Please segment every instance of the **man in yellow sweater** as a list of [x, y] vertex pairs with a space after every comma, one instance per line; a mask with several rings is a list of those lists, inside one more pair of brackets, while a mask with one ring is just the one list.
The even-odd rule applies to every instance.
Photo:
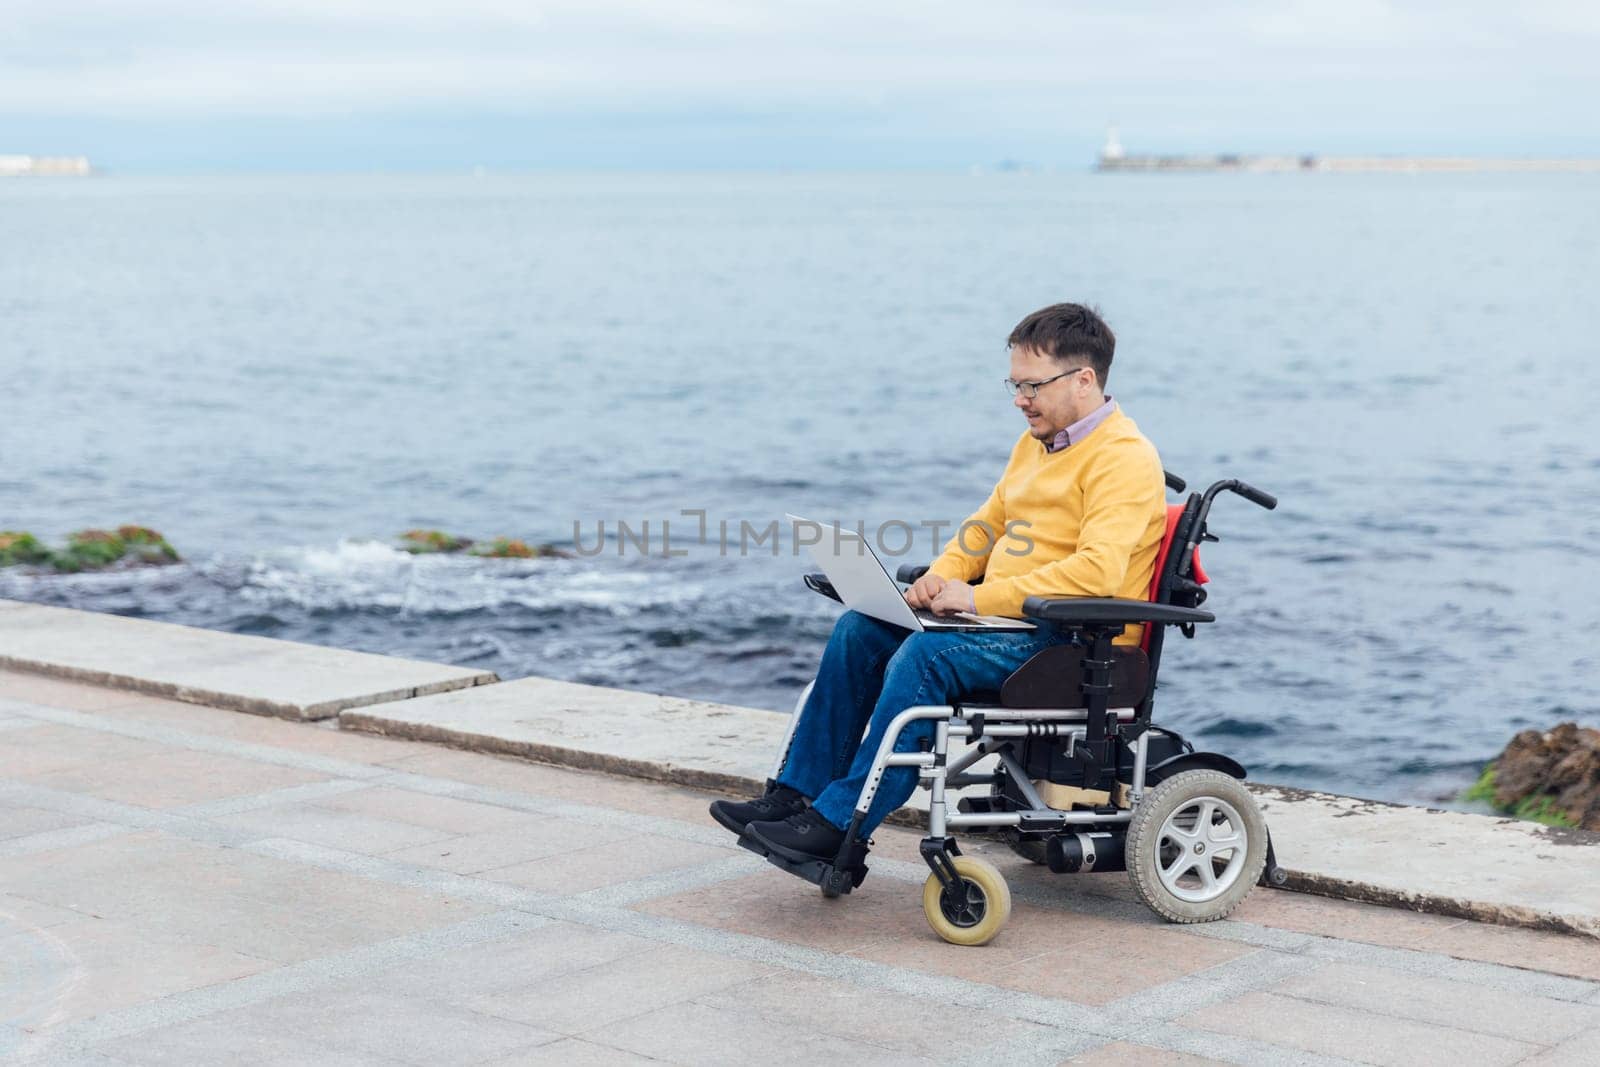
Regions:
[[[944, 614], [961, 611], [1019, 617], [1027, 595], [1146, 598], [1165, 522], [1164, 476], [1158, 452], [1104, 390], [1114, 351], [1115, 336], [1095, 312], [1079, 305], [1060, 303], [1023, 318], [1009, 336], [1010, 376], [1005, 383], [1028, 426], [1012, 450], [1005, 471], [986, 501], [961, 527], [926, 574], [905, 593], [909, 604]], [[769, 793], [747, 802], [719, 801], [710, 805], [713, 818], [736, 833], [748, 832], [769, 850], [796, 862], [835, 856], [884, 733], [895, 716], [909, 706], [946, 704], [976, 690], [997, 690], [1010, 673], [1042, 649], [1070, 638], [1046, 625], [1029, 632], [914, 632], [846, 611], [833, 630], [782, 770]], [[887, 769], [860, 831], [863, 838], [911, 796], [918, 776], [913, 767]], [[935, 727], [926, 719], [901, 734], [896, 749], [911, 752]], [[1138, 643], [1141, 627], [1129, 626], [1117, 642]]]

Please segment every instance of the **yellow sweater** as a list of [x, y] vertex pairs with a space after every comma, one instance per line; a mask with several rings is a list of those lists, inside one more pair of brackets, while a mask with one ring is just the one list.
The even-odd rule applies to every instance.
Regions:
[[[1042, 443], [1025, 431], [1014, 446], [1002, 477], [983, 506], [963, 524], [930, 569], [944, 578], [970, 581], [981, 575], [984, 580], [974, 589], [976, 612], [1020, 618], [1026, 596], [1147, 598], [1155, 559], [1165, 527], [1164, 474], [1156, 448], [1118, 408], [1085, 438], [1056, 453], [1048, 453]], [[1116, 639], [1118, 644], [1138, 644], [1143, 627], [1134, 625]]]

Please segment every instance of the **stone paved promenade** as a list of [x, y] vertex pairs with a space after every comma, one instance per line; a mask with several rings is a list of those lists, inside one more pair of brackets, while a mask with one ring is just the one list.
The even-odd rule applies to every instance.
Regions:
[[991, 947], [961, 950], [936, 939], [921, 917], [915, 833], [884, 830], [868, 882], [852, 897], [833, 902], [743, 852], [703, 815], [707, 794], [0, 671], [0, 1060], [79, 1064], [342, 1063], [818, 1063], [1161, 1064], [1165, 1063], [1594, 1064], [1600, 1056], [1600, 941], [1258, 890], [1231, 920], [1198, 928], [1163, 925], [1132, 900], [1121, 874], [1060, 878], [976, 843], [1008, 873], [1018, 903], [1010, 925]]

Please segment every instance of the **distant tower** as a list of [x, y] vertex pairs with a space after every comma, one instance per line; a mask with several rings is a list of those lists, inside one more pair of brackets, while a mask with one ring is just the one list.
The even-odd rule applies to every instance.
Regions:
[[1106, 140], [1101, 152], [1101, 159], [1105, 161], [1118, 161], [1124, 158], [1125, 152], [1120, 142], [1116, 125], [1108, 126]]

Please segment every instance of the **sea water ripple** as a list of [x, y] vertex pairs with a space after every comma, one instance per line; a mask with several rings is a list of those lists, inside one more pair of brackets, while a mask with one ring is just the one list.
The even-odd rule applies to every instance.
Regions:
[[[1001, 389], [1004, 333], [1028, 309], [1063, 298], [1097, 302], [1120, 335], [1111, 391], [1161, 449], [1166, 466], [1197, 484], [1238, 476], [1280, 496], [1275, 513], [1224, 498], [1205, 552], [1218, 623], [1170, 646], [1157, 718], [1244, 761], [1258, 778], [1394, 799], [1450, 797], [1516, 729], [1574, 718], [1600, 723], [1599, 440], [1591, 428], [1600, 393], [1600, 313], [1586, 294], [1600, 266], [1600, 185], [1582, 175], [1053, 175], [556, 175], [388, 178], [119, 178], [0, 186], [0, 371], [7, 385], [0, 429], [0, 526], [57, 538], [76, 528], [140, 522], [162, 529], [187, 557], [173, 568], [59, 577], [0, 570], [0, 596], [441, 661], [786, 710], [813, 670], [837, 608], [800, 586], [804, 557], [694, 545], [681, 558], [616, 551], [615, 521], [679, 522], [684, 511], [760, 526], [789, 512], [870, 523], [959, 519], [983, 499], [1021, 426]], [[408, 556], [393, 541], [411, 526], [568, 545], [603, 518], [614, 532], [602, 556], [518, 561]]]

